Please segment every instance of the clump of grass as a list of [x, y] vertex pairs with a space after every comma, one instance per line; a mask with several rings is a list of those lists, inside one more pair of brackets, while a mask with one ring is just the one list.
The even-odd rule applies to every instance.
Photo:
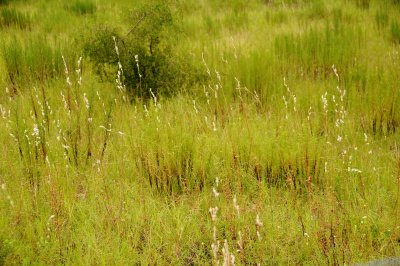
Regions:
[[400, 125], [400, 118], [398, 105], [399, 100], [399, 96], [394, 91], [393, 98], [389, 100], [383, 105], [377, 107], [372, 119], [370, 127], [372, 131], [373, 135], [385, 135], [394, 134]]
[[275, 50], [279, 59], [288, 62], [288, 67], [293, 66], [294, 61], [296, 66], [301, 66], [301, 71], [305, 71], [314, 76], [314, 77], [330, 75], [332, 63], [342, 69], [346, 69], [351, 66], [353, 61], [361, 47], [362, 34], [360, 30], [344, 27], [340, 22], [336, 21], [333, 25], [327, 23], [324, 32], [316, 28], [312, 28], [301, 34], [296, 35], [292, 34], [283, 34], [276, 37], [275, 42]]
[[215, 19], [210, 16], [206, 14], [203, 18], [202, 20], [204, 27], [208, 34], [212, 35], [210, 36], [215, 36], [219, 34], [221, 30], [221, 28], [220, 24], [215, 21]]
[[[6, 5], [12, 2], [16, 2], [16, 0], [4, 0], [0, 0], [0, 7], [2, 5]], [[26, 0], [17, 0], [19, 2], [26, 2]]]
[[31, 18], [29, 14], [25, 14], [19, 11], [12, 7], [5, 7], [7, 8], [2, 8], [0, 12], [0, 26], [3, 27], [9, 27], [13, 26], [18, 27], [21, 29], [30, 29], [31, 27]]
[[297, 5], [302, 3], [302, 1], [300, 0], [284, 0], [280, 1], [268, 0], [264, 0], [263, 3], [267, 5], [280, 5], [284, 6], [289, 5]]
[[282, 24], [287, 22], [289, 18], [288, 19], [288, 15], [284, 10], [280, 9], [276, 8], [278, 9], [267, 9], [266, 12], [265, 17], [268, 22], [269, 23], [273, 25], [276, 24]]
[[90, 0], [75, 0], [75, 1], [67, 5], [66, 8], [79, 15], [91, 14], [95, 13], [97, 8], [96, 3]]
[[224, 20], [226, 27], [233, 31], [236, 31], [242, 28], [246, 28], [249, 22], [249, 18], [247, 12], [240, 11], [236, 9], [234, 9], [234, 10], [227, 14]]
[[9, 80], [14, 86], [22, 82], [29, 82], [36, 81], [43, 82], [51, 78], [57, 77], [63, 74], [62, 50], [60, 46], [50, 44], [45, 38], [37, 36], [38, 37], [32, 37], [25, 42], [23, 42], [17, 38], [13, 38], [3, 44], [2, 52]]
[[356, 0], [353, 2], [357, 5], [356, 6], [362, 9], [369, 9], [371, 0]]
[[5, 240], [1, 238], [0, 239], [0, 265], [5, 265], [6, 259], [7, 261], [7, 257], [11, 252], [11, 245]]
[[382, 30], [382, 29], [386, 28], [389, 23], [389, 17], [387, 13], [387, 12], [380, 10], [376, 11], [375, 20], [378, 30]]
[[311, 2], [311, 3], [306, 11], [306, 14], [308, 18], [313, 19], [320, 19], [324, 18], [327, 14], [327, 9], [326, 9], [324, 1], [318, 0]]
[[390, 2], [395, 5], [399, 5], [400, 4], [400, 0], [391, 0]]
[[395, 21], [392, 21], [390, 29], [391, 36], [392, 42], [394, 42], [396, 44], [400, 44], [400, 26], [399, 22]]
[[249, 19], [247, 10], [248, 8], [246, 2], [240, 1], [233, 1], [229, 3], [231, 7], [229, 12], [227, 12], [224, 19], [224, 23], [225, 27], [230, 29], [231, 30], [236, 31], [242, 28], [245, 28], [249, 23]]

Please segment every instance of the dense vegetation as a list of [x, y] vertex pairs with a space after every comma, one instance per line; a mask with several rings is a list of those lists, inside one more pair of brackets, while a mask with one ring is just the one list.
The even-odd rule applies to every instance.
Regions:
[[0, 0], [0, 140], [4, 149], [0, 156], [0, 265], [130, 265], [134, 264], [189, 265], [217, 264], [232, 265], [341, 265], [400, 255], [400, 2], [396, 0], [248, 0], [110, 1]]

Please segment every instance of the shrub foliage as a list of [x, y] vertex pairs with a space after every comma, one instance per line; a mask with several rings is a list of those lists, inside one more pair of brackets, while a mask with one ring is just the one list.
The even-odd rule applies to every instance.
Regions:
[[[189, 73], [191, 69], [185, 61], [173, 48], [176, 36], [178, 31], [176, 20], [170, 7], [168, 4], [160, 1], [145, 4], [132, 12], [129, 18], [129, 26], [128, 30], [122, 33], [120, 29], [114, 29], [107, 26], [99, 26], [87, 41], [84, 48], [85, 54], [89, 56], [94, 63], [96, 71], [103, 80], [114, 80], [119, 69], [118, 64], [120, 63], [123, 70], [122, 79], [130, 95], [146, 98], [151, 96], [150, 89], [157, 94], [161, 92], [165, 95], [171, 94], [188, 81]], [[113, 40], [115, 36], [115, 43]]]

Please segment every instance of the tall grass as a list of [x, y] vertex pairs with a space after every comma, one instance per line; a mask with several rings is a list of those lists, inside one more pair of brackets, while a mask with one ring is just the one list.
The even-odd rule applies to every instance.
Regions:
[[390, 29], [391, 37], [392, 41], [397, 44], [399, 44], [400, 42], [400, 23], [399, 23], [396, 21], [392, 21]]
[[357, 6], [358, 7], [364, 9], [369, 9], [369, 8], [371, 4], [371, 0], [353, 0], [353, 1]]
[[287, 66], [290, 68], [291, 63], [295, 62], [294, 66], [299, 66], [303, 69], [297, 69], [298, 72], [303, 71], [315, 77], [325, 77], [331, 74], [331, 66], [334, 64], [344, 71], [352, 67], [352, 64], [357, 56], [363, 45], [363, 35], [360, 29], [347, 28], [339, 23], [327, 23], [324, 30], [312, 28], [306, 30], [303, 34], [295, 36], [291, 34], [286, 34], [276, 37], [275, 42], [275, 52], [280, 60], [288, 62]]
[[5, 7], [0, 10], [0, 27], [8, 27], [13, 26], [17, 27], [21, 29], [30, 29], [32, 24], [30, 15], [28, 14], [23, 13], [14, 8], [10, 7]]
[[96, 12], [96, 3], [91, 0], [76, 0], [66, 5], [66, 9], [70, 10], [75, 13], [79, 15], [92, 14]]
[[[9, 80], [13, 86], [17, 86], [21, 83], [26, 82], [45, 82], [45, 81], [55, 77], [59, 77], [64, 74], [64, 69], [62, 59], [63, 52], [58, 44], [50, 44], [46, 38], [39, 36], [33, 36], [24, 42], [16, 37], [9, 40], [3, 43], [2, 52]], [[64, 50], [64, 53], [68, 54], [68, 50]]]
[[376, 12], [375, 19], [377, 26], [378, 30], [381, 30], [388, 26], [389, 22], [389, 16], [386, 12], [382, 10], [379, 10]]

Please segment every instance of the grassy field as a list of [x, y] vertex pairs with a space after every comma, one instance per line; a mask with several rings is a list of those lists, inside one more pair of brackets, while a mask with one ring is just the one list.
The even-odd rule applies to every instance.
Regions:
[[78, 0], [0, 0], [0, 140], [3, 151], [0, 155], [0, 265], [338, 265], [346, 265], [400, 255], [400, 2], [396, 0], [182, 0], [178, 1]]

